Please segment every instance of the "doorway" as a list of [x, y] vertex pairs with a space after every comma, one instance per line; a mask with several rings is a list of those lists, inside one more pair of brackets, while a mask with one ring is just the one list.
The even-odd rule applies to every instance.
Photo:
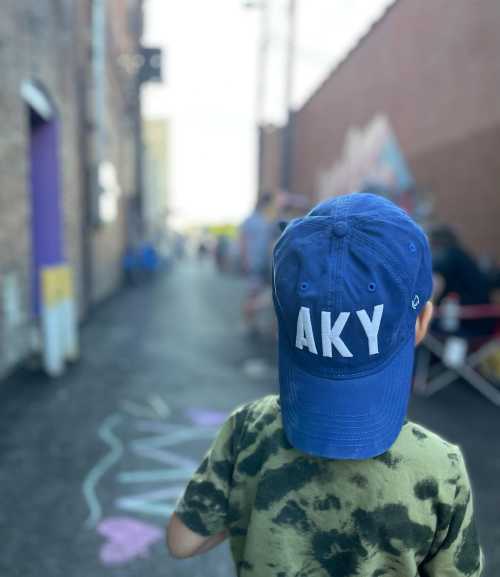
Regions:
[[59, 152], [59, 128], [57, 116], [52, 115], [48, 118], [41, 115], [29, 105], [29, 126], [30, 132], [29, 159], [31, 178], [32, 240], [32, 313], [35, 319], [39, 319], [41, 310], [41, 270], [47, 267], [61, 265], [64, 261], [63, 225], [61, 199]]

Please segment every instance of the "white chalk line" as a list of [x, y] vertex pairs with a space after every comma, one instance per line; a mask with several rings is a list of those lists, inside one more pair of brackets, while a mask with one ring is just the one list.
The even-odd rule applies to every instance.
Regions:
[[117, 475], [118, 482], [125, 484], [138, 483], [153, 483], [161, 481], [174, 481], [189, 480], [195, 472], [196, 468], [165, 469], [146, 470], [136, 471], [124, 471]]
[[134, 417], [143, 418], [156, 418], [157, 415], [150, 406], [144, 406], [132, 401], [128, 400], [122, 400], [121, 405], [122, 409], [130, 415]]
[[170, 408], [167, 404], [163, 398], [156, 394], [157, 395], [150, 395], [148, 399], [150, 404], [159, 416], [163, 418], [168, 418], [171, 414]]
[[177, 429], [165, 435], [163, 434], [156, 435], [152, 437], [146, 437], [135, 440], [131, 443], [133, 449], [144, 447], [150, 448], [154, 447], [158, 448], [163, 447], [170, 447], [178, 445], [184, 442], [188, 442], [198, 440], [212, 440], [217, 429], [192, 429], [185, 427], [177, 427]]
[[99, 481], [109, 468], [113, 466], [120, 458], [123, 453], [123, 445], [119, 439], [115, 437], [112, 430], [124, 418], [119, 414], [115, 413], [106, 418], [98, 430], [99, 437], [110, 447], [110, 451], [91, 469], [83, 483], [83, 492], [90, 512], [85, 524], [89, 527], [94, 527], [97, 523], [101, 516], [102, 510], [99, 502], [97, 498], [95, 489]]
[[115, 503], [117, 507], [123, 510], [131, 511], [148, 515], [160, 516], [165, 518], [171, 515], [175, 508], [175, 504], [178, 498], [182, 493], [184, 486], [173, 486], [168, 488], [136, 495], [118, 498]]

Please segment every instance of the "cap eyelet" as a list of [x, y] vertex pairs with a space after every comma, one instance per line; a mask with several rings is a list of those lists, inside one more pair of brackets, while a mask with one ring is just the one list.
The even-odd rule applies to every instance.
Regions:
[[374, 282], [370, 282], [368, 285], [368, 291], [370, 292], [374, 292], [376, 288], [376, 284]]
[[412, 242], [409, 243], [409, 248], [410, 252], [415, 253], [416, 253], [417, 249], [415, 244]]
[[309, 283], [305, 282], [301, 282], [300, 285], [300, 290], [302, 291], [306, 291], [309, 287]]

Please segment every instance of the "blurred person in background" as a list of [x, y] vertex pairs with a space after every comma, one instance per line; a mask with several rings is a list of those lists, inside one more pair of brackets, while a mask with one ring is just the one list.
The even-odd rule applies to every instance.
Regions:
[[229, 269], [230, 245], [230, 241], [227, 235], [223, 234], [217, 236], [215, 251], [215, 260], [217, 268], [219, 272], [225, 272]]
[[272, 216], [273, 206], [273, 199], [271, 194], [266, 192], [259, 197], [255, 209], [242, 223], [240, 229], [240, 254], [243, 274], [247, 277], [248, 284], [247, 295], [243, 304], [243, 314], [248, 330], [252, 333], [260, 332], [257, 325], [257, 315], [262, 297], [270, 283], [270, 275], [271, 265], [270, 260], [275, 227]]
[[303, 194], [295, 194], [284, 192], [280, 192], [278, 195], [278, 204], [279, 220], [281, 228], [292, 220], [304, 216], [309, 211], [311, 207], [309, 198]]
[[[435, 286], [435, 301], [438, 306], [450, 295], [457, 295], [460, 306], [490, 304], [490, 284], [487, 275], [483, 273], [478, 264], [471, 255], [467, 253], [452, 229], [445, 225], [438, 225], [430, 229], [429, 236], [433, 258], [433, 267]], [[460, 331], [465, 337], [484, 336], [489, 335], [494, 329], [495, 321], [487, 318], [483, 319], [468, 319], [460, 322]]]
[[174, 237], [174, 254], [176, 259], [181, 260], [185, 257], [186, 251], [186, 238], [181, 233], [176, 233]]
[[203, 260], [210, 255], [211, 251], [211, 240], [208, 231], [204, 230], [202, 233], [201, 237], [198, 242], [197, 252], [199, 260]]

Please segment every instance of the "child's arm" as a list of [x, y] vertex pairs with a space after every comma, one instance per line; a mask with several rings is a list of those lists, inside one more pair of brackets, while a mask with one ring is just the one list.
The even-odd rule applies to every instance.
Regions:
[[194, 532], [186, 526], [178, 516], [174, 513], [172, 516], [167, 529], [167, 545], [170, 553], [174, 558], [182, 559], [205, 553], [223, 542], [227, 537], [227, 532], [223, 531], [215, 535], [208, 537], [202, 536]]
[[[188, 484], [170, 520], [167, 531], [167, 545], [170, 552], [175, 558], [186, 558], [206, 552], [221, 543], [228, 535], [228, 515], [235, 460], [235, 443], [240, 434], [235, 432], [235, 428], [240, 430], [245, 414], [242, 410], [236, 410], [223, 425], [202, 462]], [[232, 522], [237, 521], [232, 514]], [[236, 421], [241, 424], [236, 428]]]

